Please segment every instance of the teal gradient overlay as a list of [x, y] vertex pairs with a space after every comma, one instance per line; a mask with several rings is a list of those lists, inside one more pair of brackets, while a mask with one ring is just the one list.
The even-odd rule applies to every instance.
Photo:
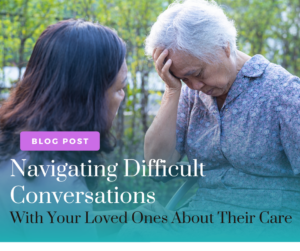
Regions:
[[[163, 242], [167, 241], [184, 242], [188, 241], [197, 242], [214, 241], [212, 242], [231, 241], [300, 241], [300, 228], [298, 212], [271, 210], [253, 210], [245, 208], [226, 208], [223, 219], [223, 224], [221, 215], [222, 207], [212, 210], [194, 211], [182, 209], [176, 211], [177, 215], [167, 215], [167, 222], [162, 220], [165, 214], [144, 212], [142, 204], [131, 203], [130, 205], [114, 204], [99, 204], [93, 207], [98, 209], [93, 213], [92, 208], [84, 203], [78, 204], [74, 203], [68, 204], [63, 200], [59, 203], [44, 204], [34, 203], [17, 204], [12, 201], [9, 189], [1, 192], [1, 241], [30, 241], [37, 242], [44, 241], [63, 242], [67, 241], [84, 242], [96, 241], [105, 242], [109, 241], [118, 242], [142, 242], [146, 241], [155, 242]], [[18, 222], [14, 223], [11, 213], [16, 217], [16, 212], [24, 216], [22, 223]], [[17, 201], [21, 201], [27, 193], [19, 191], [15, 198]], [[49, 212], [54, 215], [52, 224]], [[263, 211], [262, 222], [258, 218]], [[135, 208], [131, 210], [121, 210], [130, 207]], [[112, 215], [116, 215], [113, 220], [115, 224], [111, 221]], [[279, 223], [279, 215], [284, 215]], [[250, 215], [254, 216], [251, 224]], [[118, 182], [125, 182], [128, 180], [124, 179]], [[80, 215], [77, 222], [76, 215]], [[231, 217], [227, 216], [230, 210]], [[286, 224], [285, 219], [291, 223]], [[42, 217], [44, 223], [40, 223]], [[53, 191], [57, 190], [53, 186]], [[40, 215], [37, 219], [36, 214]], [[134, 217], [131, 215], [135, 212]], [[105, 219], [108, 219], [108, 224]]]
[[[103, 242], [111, 241], [116, 242], [139, 242], [143, 241], [160, 242], [170, 241], [181, 242], [189, 241], [198, 242], [211, 241], [215, 242], [226, 241], [300, 241], [300, 210], [298, 210], [299, 201], [298, 192], [288, 193], [285, 198], [281, 189], [258, 190], [252, 189], [232, 189], [227, 187], [211, 189], [192, 189], [187, 197], [198, 194], [175, 211], [165, 210], [163, 206], [168, 202], [160, 200], [163, 193], [165, 198], [171, 198], [176, 189], [168, 189], [168, 183], [164, 184], [152, 180], [148, 177], [144, 177], [140, 174], [134, 177], [125, 177], [120, 171], [117, 179], [110, 183], [105, 176], [99, 179], [99, 187], [93, 193], [94, 203], [90, 202], [86, 195], [89, 191], [81, 178], [69, 177], [60, 180], [48, 173], [44, 178], [41, 174], [37, 177], [28, 179], [22, 176], [18, 170], [14, 168], [14, 177], [12, 173], [12, 165], [10, 160], [0, 168], [1, 187], [0, 194], [0, 241], [63, 242], [69, 241], [82, 242], [98, 241]], [[232, 200], [235, 204], [226, 203], [220, 199], [225, 198], [226, 192], [230, 192], [231, 196], [240, 200]], [[155, 204], [147, 204], [147, 195], [150, 191], [155, 194]], [[98, 191], [104, 198], [95, 203]], [[49, 202], [47, 193], [41, 201], [41, 192], [48, 192], [50, 196]], [[182, 183], [184, 179], [168, 181]], [[124, 192], [127, 196], [122, 197], [126, 203], [122, 202], [121, 196]], [[265, 200], [263, 207], [257, 203]], [[137, 201], [134, 198], [134, 193], [138, 193]], [[201, 197], [205, 192], [207, 197]], [[224, 217], [220, 216], [223, 210]]]
[[[69, 241], [81, 242], [100, 241], [104, 242], [109, 241], [120, 242], [138, 242], [142, 241], [161, 242], [168, 241], [183, 242], [187, 241], [198, 242], [205, 242], [210, 241], [214, 242], [233, 241], [233, 242], [240, 241], [299, 241], [299, 224], [270, 224], [268, 225], [260, 223], [248, 224], [221, 224], [216, 222], [213, 224], [189, 223], [176, 224], [158, 223], [148, 223], [136, 221], [135, 223], [129, 219], [127, 223], [121, 224], [103, 223], [94, 223], [96, 228], [98, 227], [103, 228], [98, 237], [94, 235], [94, 226], [84, 223], [85, 213], [81, 214], [80, 224], [61, 224], [57, 222], [50, 224], [50, 218], [46, 215], [44, 211], [39, 210], [38, 214], [44, 216], [44, 224], [37, 224], [31, 223], [31, 226], [26, 226], [26, 237], [23, 236], [23, 233], [15, 231], [13, 235], [9, 229], [14, 225], [18, 227], [21, 224], [27, 223], [13, 223], [9, 221], [1, 226], [1, 241], [31, 241], [35, 242], [46, 241], [62, 242]], [[116, 228], [120, 231], [114, 232]], [[59, 210], [57, 215], [61, 215]], [[146, 217], [149, 219], [149, 215]]]

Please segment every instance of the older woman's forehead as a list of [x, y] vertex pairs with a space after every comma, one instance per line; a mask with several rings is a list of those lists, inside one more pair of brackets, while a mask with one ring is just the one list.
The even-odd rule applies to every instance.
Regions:
[[186, 52], [182, 51], [176, 51], [170, 50], [168, 55], [167, 58], [167, 59], [171, 58], [173, 62], [180, 63], [187, 63], [192, 64], [203, 65], [206, 63], [204, 62], [192, 55]]
[[170, 69], [176, 76], [176, 73], [182, 75], [181, 78], [184, 75], [188, 74], [192, 74], [205, 66], [205, 63], [197, 58], [185, 52], [174, 52], [169, 54], [167, 59], [171, 59], [172, 60], [172, 64], [170, 68]]

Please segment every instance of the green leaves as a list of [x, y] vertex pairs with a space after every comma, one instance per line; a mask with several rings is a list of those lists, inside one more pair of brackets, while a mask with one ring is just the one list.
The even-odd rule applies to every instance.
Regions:
[[[158, 16], [173, 1], [150, 0], [58, 0], [0, 0], [0, 67], [16, 65], [20, 68], [25, 67], [37, 38], [47, 26], [61, 20], [72, 18], [79, 18], [89, 21], [98, 22], [115, 30], [118, 34], [127, 43], [127, 51], [126, 60], [131, 77], [130, 84], [127, 89], [125, 104], [118, 116], [121, 116], [119, 121], [124, 121], [123, 111], [131, 111], [132, 115], [126, 117], [130, 121], [125, 125], [133, 128], [127, 131], [121, 128], [125, 124], [119, 124], [116, 130], [127, 132], [119, 135], [119, 140], [123, 140], [125, 148], [131, 148], [126, 142], [138, 142], [135, 147], [143, 145], [143, 134], [139, 130], [145, 131], [149, 123], [147, 109], [149, 97], [161, 95], [163, 90], [149, 90], [148, 83], [149, 73], [154, 71], [153, 63], [145, 57], [144, 46], [145, 39]], [[233, 19], [238, 30], [238, 48], [249, 55], [262, 54], [272, 62], [280, 64], [296, 75], [300, 75], [300, 42], [299, 37], [300, 27], [300, 2], [296, 0], [272, 0], [268, 1], [254, 0], [216, 0], [222, 6], [230, 19]]]
[[238, 48], [252, 56], [256, 54], [262, 54], [274, 63], [280, 64], [292, 73], [296, 75], [300, 75], [300, 67], [298, 61], [300, 51], [298, 49], [300, 45], [299, 34], [300, 16], [299, 18], [300, 8], [300, 2], [296, 0], [273, 0], [269, 1], [251, 0], [219, 0], [218, 3], [224, 6], [229, 17], [235, 21], [235, 24], [238, 30]]
[[2, 47], [0, 58], [0, 68], [3, 68], [4, 66], [17, 65], [19, 69], [26, 66], [28, 60], [34, 45], [34, 44], [38, 37], [46, 27], [52, 23], [55, 23], [57, 19], [62, 19], [62, 15], [61, 8], [63, 3], [58, 0], [53, 1], [43, 0], [12, 0], [8, 1], [4, 1], [0, 14], [0, 38], [0, 47]]

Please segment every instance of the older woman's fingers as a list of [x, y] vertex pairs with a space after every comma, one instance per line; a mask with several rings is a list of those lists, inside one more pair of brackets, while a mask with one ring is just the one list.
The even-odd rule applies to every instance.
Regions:
[[161, 72], [164, 76], [169, 78], [172, 77], [173, 77], [170, 73], [170, 67], [172, 63], [171, 59], [168, 59], [167, 61], [163, 66], [161, 70]]
[[156, 48], [153, 50], [152, 57], [155, 62], [156, 59], [154, 57], [155, 53], [157, 50], [157, 48]]
[[169, 52], [167, 49], [163, 49], [157, 48], [154, 53], [153, 58], [155, 62], [155, 68], [158, 74], [161, 78], [166, 84], [169, 87], [177, 90], [181, 88], [181, 84], [180, 80], [174, 77], [170, 72], [170, 67], [172, 63], [172, 60], [170, 59], [166, 61]]
[[154, 53], [153, 54], [153, 58], [155, 62], [155, 64], [158, 58], [164, 50], [163, 48], [156, 48]]
[[168, 50], [163, 50], [159, 56], [156, 61], [156, 66], [159, 72], [161, 72], [161, 71], [164, 66], [166, 58], [168, 54]]
[[167, 62], [166, 62], [161, 70], [161, 72], [163, 76], [166, 80], [167, 81], [178, 82], [179, 80], [180, 79], [176, 79], [173, 75], [171, 75], [170, 71], [170, 67], [172, 63], [172, 60], [170, 59], [168, 59]]
[[164, 64], [163, 64], [167, 55], [168, 55], [168, 50], [164, 49], [163, 50], [161, 49], [159, 50], [157, 50], [155, 54], [155, 59], [156, 57], [155, 64], [156, 66], [159, 70], [162, 69], [162, 68]]
[[181, 89], [182, 83], [181, 85], [181, 81], [173, 76], [170, 71], [170, 67], [172, 63], [172, 60], [170, 59], [168, 59], [161, 70], [161, 72], [160, 76], [167, 85], [171, 88], [177, 90]]

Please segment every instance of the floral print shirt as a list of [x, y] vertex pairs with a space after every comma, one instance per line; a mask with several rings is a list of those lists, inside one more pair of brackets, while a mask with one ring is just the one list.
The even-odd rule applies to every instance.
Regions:
[[[256, 55], [247, 61], [237, 75], [236, 79], [230, 89], [224, 104], [220, 112], [215, 98], [198, 91], [190, 89], [185, 85], [182, 90], [178, 108], [177, 123], [177, 142], [176, 149], [182, 156], [186, 154], [191, 165], [196, 158], [199, 163], [204, 163], [204, 176], [199, 179], [199, 189], [194, 200], [199, 201], [204, 200], [246, 207], [265, 208], [273, 207], [280, 210], [284, 207], [300, 211], [300, 150], [300, 79], [290, 73], [280, 66], [271, 63], [261, 55]], [[198, 203], [193, 204], [197, 207]]]

